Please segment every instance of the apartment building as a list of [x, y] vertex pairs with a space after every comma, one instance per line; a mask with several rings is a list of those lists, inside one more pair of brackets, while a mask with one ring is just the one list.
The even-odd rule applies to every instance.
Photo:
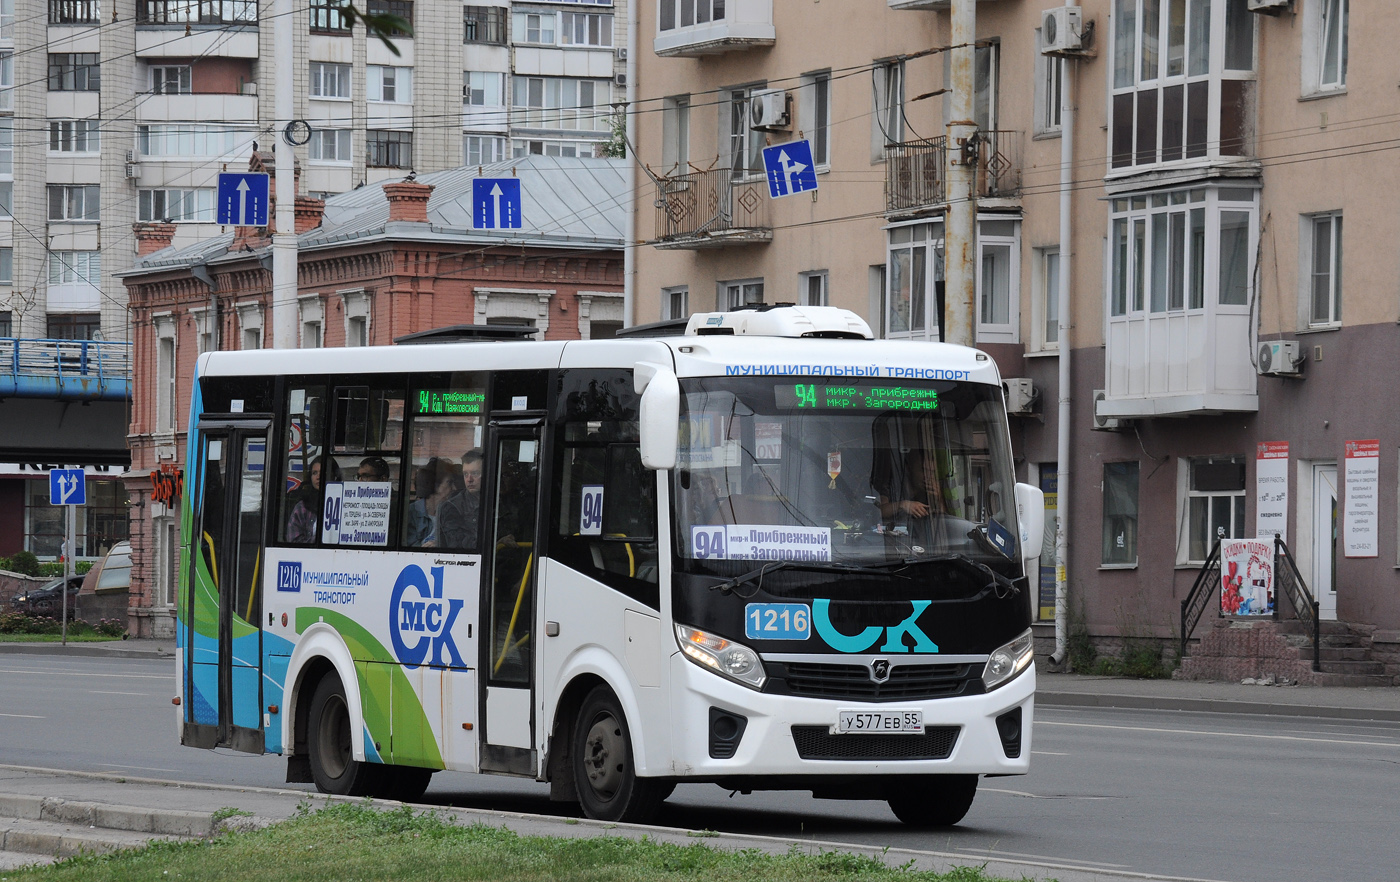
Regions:
[[[1378, 644], [1400, 640], [1399, 421], [1387, 369], [1400, 353], [1400, 220], [1391, 206], [1400, 190], [1389, 156], [1400, 128], [1385, 48], [1396, 27], [1376, 14], [1355, 28], [1348, 0], [1089, 0], [1066, 11], [1053, 2], [978, 2], [974, 105], [979, 137], [965, 157], [977, 167], [976, 335], [1012, 382], [1013, 434], [1022, 480], [1056, 491], [1059, 358], [1071, 359], [1070, 482], [1065, 489], [1071, 619], [1103, 643], [1180, 637], [1180, 606], [1220, 538], [1282, 535], [1322, 612]], [[944, 211], [952, 198], [945, 181], [951, 21], [948, 0], [792, 4], [758, 0], [659, 0], [641, 7], [637, 117], [639, 160], [650, 169], [653, 198], [639, 201], [638, 322], [765, 302], [823, 303], [855, 310], [886, 338], [938, 339], [942, 291]], [[819, 174], [817, 192], [770, 199], [759, 154], [765, 145], [808, 139]], [[1054, 614], [1054, 559], [1046, 553], [1033, 600], [1044, 621]], [[1061, 187], [1068, 192], [1070, 234], [1060, 238]], [[1062, 185], [1061, 156], [1067, 139], [1074, 160]], [[1061, 292], [1060, 261], [1068, 262], [1070, 285]]]
[[[274, 28], [283, 26], [267, 4], [249, 0], [0, 0], [0, 339], [10, 339], [11, 360], [61, 364], [101, 352], [128, 383], [134, 326], [119, 275], [131, 267], [139, 246], [133, 224], [171, 222], [175, 247], [187, 247], [231, 231], [216, 223], [215, 194], [218, 173], [245, 168], [250, 153], [283, 143], [274, 130]], [[613, 104], [623, 93], [626, 0], [549, 0], [462, 5], [434, 0], [368, 0], [357, 5], [361, 12], [395, 14], [412, 24], [412, 33], [393, 34], [389, 45], [349, 22], [337, 0], [297, 3], [290, 24], [295, 33], [295, 115], [311, 126], [310, 141], [298, 149], [303, 192], [321, 198], [378, 182], [531, 154], [571, 157], [604, 153], [613, 134]], [[54, 425], [52, 435], [35, 444], [0, 432], [0, 483], [0, 503], [25, 511], [19, 528], [0, 527], [0, 554], [28, 548], [43, 556], [56, 555], [58, 539], [33, 464], [36, 447], [64, 463], [125, 464], [129, 387], [110, 387], [77, 418], [66, 411], [75, 398], [60, 391], [61, 376], [49, 376], [52, 393], [40, 389], [17, 426]], [[90, 495], [106, 500], [116, 523], [127, 503], [117, 482], [92, 469]], [[125, 534], [119, 528], [82, 541], [83, 556], [95, 555]], [[81, 437], [100, 439], [96, 451], [66, 445], [76, 426]], [[38, 340], [96, 341], [79, 349]], [[88, 517], [80, 515], [79, 535], [86, 536]]]

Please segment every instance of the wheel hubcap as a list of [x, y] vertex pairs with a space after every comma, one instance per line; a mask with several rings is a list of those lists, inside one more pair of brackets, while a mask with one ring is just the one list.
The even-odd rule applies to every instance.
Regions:
[[620, 726], [612, 716], [605, 715], [594, 722], [585, 739], [583, 755], [583, 764], [590, 784], [595, 793], [608, 800], [616, 793], [625, 772], [625, 744]]
[[318, 733], [318, 750], [323, 768], [330, 777], [337, 778], [342, 776], [349, 764], [352, 755], [350, 740], [349, 713], [342, 697], [333, 695], [325, 704]]

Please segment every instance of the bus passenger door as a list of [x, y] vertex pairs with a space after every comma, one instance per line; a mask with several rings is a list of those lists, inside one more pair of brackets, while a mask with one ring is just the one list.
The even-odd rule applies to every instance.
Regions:
[[534, 747], [533, 688], [535, 680], [535, 640], [534, 627], [538, 554], [536, 530], [539, 509], [540, 429], [536, 426], [491, 427], [491, 503], [487, 511], [485, 562], [489, 568], [490, 587], [483, 616], [488, 639], [480, 641], [486, 655], [482, 663], [486, 683], [480, 769], [533, 775], [537, 767]]
[[267, 426], [226, 425], [203, 428], [199, 438], [200, 463], [195, 501], [193, 559], [189, 582], [186, 687], [185, 744], [204, 747], [222, 746], [254, 754], [264, 752], [263, 716], [261, 705], [261, 577]]

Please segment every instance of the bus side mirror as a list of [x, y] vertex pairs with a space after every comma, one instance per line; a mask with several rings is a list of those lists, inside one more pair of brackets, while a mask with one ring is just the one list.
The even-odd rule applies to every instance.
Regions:
[[1023, 483], [1016, 483], [1015, 488], [1015, 496], [1020, 534], [1021, 551], [1023, 560], [1030, 560], [1039, 556], [1042, 548], [1045, 523], [1045, 506], [1044, 493], [1039, 488]]
[[675, 467], [677, 460], [677, 442], [679, 427], [680, 387], [675, 373], [665, 366], [648, 362], [638, 362], [634, 368], [634, 390], [641, 395], [640, 414], [640, 458], [646, 468], [654, 470], [669, 470]]

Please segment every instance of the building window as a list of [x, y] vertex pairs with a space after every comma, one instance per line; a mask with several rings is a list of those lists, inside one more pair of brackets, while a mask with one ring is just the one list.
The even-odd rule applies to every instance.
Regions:
[[1334, 325], [1340, 323], [1342, 311], [1342, 216], [1339, 212], [1305, 218], [1306, 243], [1303, 250], [1309, 252], [1307, 258], [1310, 302], [1309, 326]]
[[[7, 246], [5, 247], [0, 247], [0, 284], [4, 284], [8, 285], [13, 283], [13, 247]], [[7, 334], [0, 334], [0, 336], [10, 336]]]
[[1039, 342], [1041, 350], [1054, 349], [1058, 347], [1059, 318], [1060, 256], [1058, 249], [1036, 249], [1036, 255], [1038, 307], [1036, 311], [1040, 319], [1038, 324], [1041, 330]]
[[368, 167], [379, 168], [412, 168], [412, 157], [413, 135], [411, 131], [384, 130], [369, 130], [367, 134], [366, 147], [366, 163]]
[[53, 25], [83, 25], [100, 23], [100, 5], [98, 0], [49, 0], [48, 15], [48, 24]]
[[351, 24], [343, 10], [345, 4], [339, 0], [312, 0], [310, 7], [310, 32], [337, 35], [349, 35], [351, 31]]
[[890, 337], [927, 336], [930, 322], [937, 329], [938, 315], [929, 315], [931, 306], [928, 302], [928, 262], [935, 263], [935, 278], [942, 280], [942, 225], [916, 224], [892, 228], [889, 232], [888, 273], [888, 293], [883, 323]]
[[1239, 456], [1182, 459], [1182, 464], [1188, 473], [1186, 477], [1186, 497], [1188, 546], [1184, 563], [1204, 563], [1218, 538], [1245, 538], [1245, 502], [1246, 472], [1244, 458]]
[[51, 251], [48, 263], [48, 285], [85, 284], [95, 286], [100, 285], [101, 269], [101, 255], [99, 251]]
[[9, 218], [13, 216], [13, 181], [10, 180], [0, 181], [0, 217]]
[[302, 348], [321, 348], [324, 344], [323, 328], [324, 318], [324, 306], [320, 295], [313, 295], [299, 298], [298, 307], [300, 322]]
[[191, 123], [141, 124], [137, 126], [137, 146], [139, 155], [155, 158], [217, 157], [243, 151], [248, 148], [256, 137], [256, 132], [222, 125]]
[[100, 150], [100, 135], [97, 120], [49, 120], [49, 151], [54, 152], [94, 153]]
[[[1167, 0], [1114, 0], [1114, 59], [1111, 136], [1112, 167], [1121, 168], [1211, 156], [1240, 156], [1246, 153], [1247, 112], [1253, 98], [1255, 17], [1247, 11], [1246, 0]], [[1223, 67], [1213, 68], [1211, 43], [1214, 32], [1224, 36]]]
[[1105, 463], [1103, 477], [1103, 519], [1102, 562], [1105, 566], [1135, 566], [1137, 562], [1139, 463], [1133, 462]]
[[1036, 106], [1035, 121], [1035, 134], [1058, 134], [1061, 130], [1061, 117], [1065, 61], [1060, 57], [1040, 54], [1039, 50], [1043, 44], [1040, 29], [1035, 29], [1036, 62], [1035, 102]]
[[367, 100], [371, 102], [408, 104], [412, 102], [412, 68], [371, 65], [366, 67], [366, 78]]
[[98, 53], [65, 53], [49, 55], [48, 76], [48, 91], [100, 91], [100, 65]]
[[[943, 225], [941, 221], [892, 227], [888, 232], [888, 289], [881, 315], [886, 337], [940, 340], [939, 292], [944, 282], [944, 254]], [[975, 283], [977, 294], [977, 340], [989, 342], [1019, 342], [1019, 222], [984, 218], [978, 224], [979, 258]]]
[[145, 189], [138, 191], [138, 216], [140, 221], [187, 222], [206, 222], [211, 223], [215, 221], [215, 190], [211, 188], [185, 189], [166, 188], [162, 189]]
[[13, 128], [13, 118], [0, 118], [0, 176], [10, 180], [13, 174], [13, 157], [14, 151]]
[[689, 95], [680, 95], [663, 99], [662, 123], [663, 133], [663, 168], [667, 174], [685, 174], [689, 172], [689, 131], [691, 99]]
[[236, 305], [240, 331], [240, 349], [245, 350], [252, 350], [261, 349], [263, 344], [263, 312], [261, 304], [255, 303], [248, 303]]
[[333, 99], [349, 99], [351, 95], [351, 65], [347, 64], [320, 62], [310, 62], [310, 96], [314, 98]]
[[661, 301], [663, 313], [661, 317], [663, 320], [687, 318], [689, 314], [688, 297], [688, 286], [673, 286], [662, 289]]
[[[8, 310], [0, 311], [0, 337], [7, 338], [12, 338], [14, 335], [13, 317], [12, 312]], [[10, 249], [3, 249], [7, 251]]]
[[370, 306], [368, 293], [361, 289], [341, 291], [345, 321], [346, 347], [362, 347], [370, 345]]
[[155, 94], [190, 94], [192, 90], [192, 67], [188, 65], [159, 65], [150, 67], [151, 92]]
[[750, 127], [750, 102], [754, 91], [763, 88], [762, 83], [728, 90], [730, 111], [727, 118], [728, 122], [727, 134], [732, 182], [763, 175], [762, 150], [765, 145], [764, 133]]
[[157, 404], [156, 425], [157, 431], [173, 432], [175, 428], [175, 416], [177, 409], [176, 382], [177, 371], [174, 321], [170, 315], [154, 318], [154, 327], [157, 340]]
[[830, 137], [831, 119], [830, 92], [831, 72], [822, 72], [803, 76], [801, 83], [801, 124], [805, 134], [810, 142], [815, 164], [819, 167], [830, 167]]
[[564, 141], [522, 140], [513, 142], [512, 155], [516, 158], [532, 155], [571, 157], [594, 157], [598, 155], [597, 148], [602, 142], [584, 141], [580, 142]]
[[1019, 333], [1019, 284], [1020, 274], [1017, 269], [1020, 251], [1017, 236], [1018, 225], [1015, 221], [983, 220], [978, 225], [979, 254], [980, 258], [976, 282], [978, 305], [977, 339], [992, 342], [1017, 342]]
[[555, 13], [537, 13], [515, 12], [513, 16], [513, 33], [517, 43], [552, 45], [556, 43], [555, 25], [556, 19]]
[[882, 161], [887, 145], [901, 143], [905, 140], [904, 93], [904, 70], [902, 62], [878, 64], [873, 70], [874, 82], [874, 99], [871, 161]]
[[613, 15], [604, 13], [565, 12], [560, 13], [559, 41], [561, 45], [580, 47], [611, 47], [613, 43]]
[[512, 120], [513, 124], [531, 128], [563, 129], [587, 131], [609, 131], [612, 123], [610, 80], [573, 79], [569, 78], [514, 76], [512, 80], [513, 87]]
[[1316, 34], [1313, 44], [1305, 53], [1305, 65], [1315, 70], [1309, 92], [1334, 91], [1345, 89], [1347, 82], [1348, 50], [1349, 0], [1313, 0], [1307, 4], [1305, 14], [1309, 17], [1305, 27]]
[[684, 27], [724, 20], [726, 13], [726, 0], [659, 0], [659, 30], [663, 31], [674, 30], [677, 26]]
[[497, 6], [464, 6], [464, 42], [502, 45], [506, 44], [506, 8]]
[[723, 294], [721, 309], [732, 310], [747, 306], [760, 305], [764, 303], [764, 282], [760, 279], [754, 279], [720, 283]]
[[347, 129], [315, 129], [309, 143], [309, 159], [313, 161], [343, 163], [349, 163], [351, 159], [351, 131]]
[[507, 158], [507, 138], [496, 136], [464, 135], [464, 164], [470, 166], [479, 166], [501, 161]]
[[[505, 104], [504, 90], [505, 76], [502, 72], [486, 71], [463, 71], [463, 104], [474, 106], [501, 106]], [[496, 123], [503, 126], [506, 121], [503, 115]]]
[[49, 221], [66, 222], [98, 221], [100, 214], [100, 189], [98, 185], [59, 185], [50, 184], [48, 187]]
[[46, 318], [46, 337], [50, 339], [73, 340], [93, 340], [100, 338], [100, 315], [96, 313], [79, 313], [67, 314], [49, 313]]
[[14, 67], [13, 50], [0, 51], [0, 111], [9, 111], [14, 109]]
[[829, 298], [828, 288], [829, 272], [824, 270], [799, 273], [799, 290], [797, 303], [804, 306], [827, 306]]
[[404, 27], [392, 27], [387, 29], [386, 35], [392, 37], [413, 37], [414, 3], [410, 0], [367, 0], [367, 11], [370, 16], [393, 16], [403, 21]]
[[257, 22], [257, 0], [176, 0], [138, 0], [136, 8], [136, 20], [138, 24], [229, 24], [252, 23]]

